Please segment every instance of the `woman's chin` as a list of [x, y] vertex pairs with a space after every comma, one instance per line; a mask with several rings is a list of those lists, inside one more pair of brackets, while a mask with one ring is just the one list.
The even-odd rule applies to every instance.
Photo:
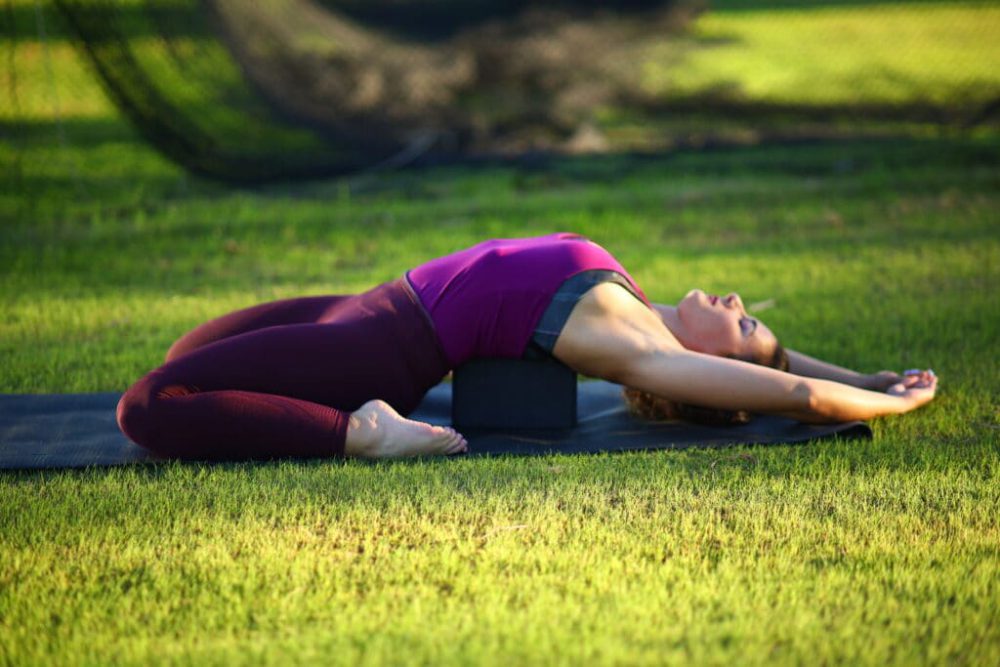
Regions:
[[701, 290], [696, 288], [688, 292], [676, 306], [678, 315], [682, 320], [686, 318], [687, 311], [698, 308], [704, 298], [705, 293]]
[[693, 300], [697, 300], [700, 295], [704, 294], [703, 290], [698, 288], [694, 288], [687, 293], [681, 301]]

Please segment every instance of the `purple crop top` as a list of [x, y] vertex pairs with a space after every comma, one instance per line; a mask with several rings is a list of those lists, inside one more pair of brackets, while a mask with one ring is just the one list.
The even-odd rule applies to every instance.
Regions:
[[534, 329], [554, 294], [565, 280], [580, 272], [596, 269], [615, 271], [625, 277], [646, 304], [650, 305], [644, 294], [617, 260], [602, 247], [577, 234], [558, 233], [540, 237], [491, 240], [429, 262], [407, 272], [406, 277], [432, 320], [448, 361], [453, 367], [477, 357], [496, 357], [519, 358], [524, 354]]

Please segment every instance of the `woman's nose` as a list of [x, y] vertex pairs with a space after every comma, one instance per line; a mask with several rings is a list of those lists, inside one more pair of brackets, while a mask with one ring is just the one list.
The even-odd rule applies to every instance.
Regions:
[[734, 293], [729, 293], [725, 298], [725, 303], [727, 307], [735, 307], [742, 308], [742, 302], [738, 294]]

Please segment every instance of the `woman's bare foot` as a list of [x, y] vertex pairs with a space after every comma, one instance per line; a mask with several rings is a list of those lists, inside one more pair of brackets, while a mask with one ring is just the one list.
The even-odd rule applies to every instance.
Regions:
[[436, 426], [426, 423], [407, 419], [401, 416], [386, 402], [376, 399], [366, 403], [350, 415], [345, 446], [345, 455], [366, 458], [390, 458], [423, 455], [445, 455], [465, 452], [468, 448], [466, 439], [449, 427]]

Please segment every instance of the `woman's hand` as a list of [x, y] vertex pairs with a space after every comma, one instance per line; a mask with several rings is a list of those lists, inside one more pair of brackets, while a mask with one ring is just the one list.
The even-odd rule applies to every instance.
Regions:
[[937, 378], [931, 370], [922, 371], [918, 370], [911, 370], [904, 373], [899, 382], [894, 383], [885, 389], [885, 393], [905, 399], [909, 405], [908, 409], [915, 409], [931, 401], [935, 396], [937, 384]]
[[887, 392], [892, 387], [912, 377], [920, 377], [925, 379], [929, 376], [935, 376], [932, 370], [922, 371], [918, 369], [906, 370], [902, 375], [893, 371], [885, 370], [872, 374], [862, 376], [861, 381], [854, 384], [860, 388], [880, 392]]

